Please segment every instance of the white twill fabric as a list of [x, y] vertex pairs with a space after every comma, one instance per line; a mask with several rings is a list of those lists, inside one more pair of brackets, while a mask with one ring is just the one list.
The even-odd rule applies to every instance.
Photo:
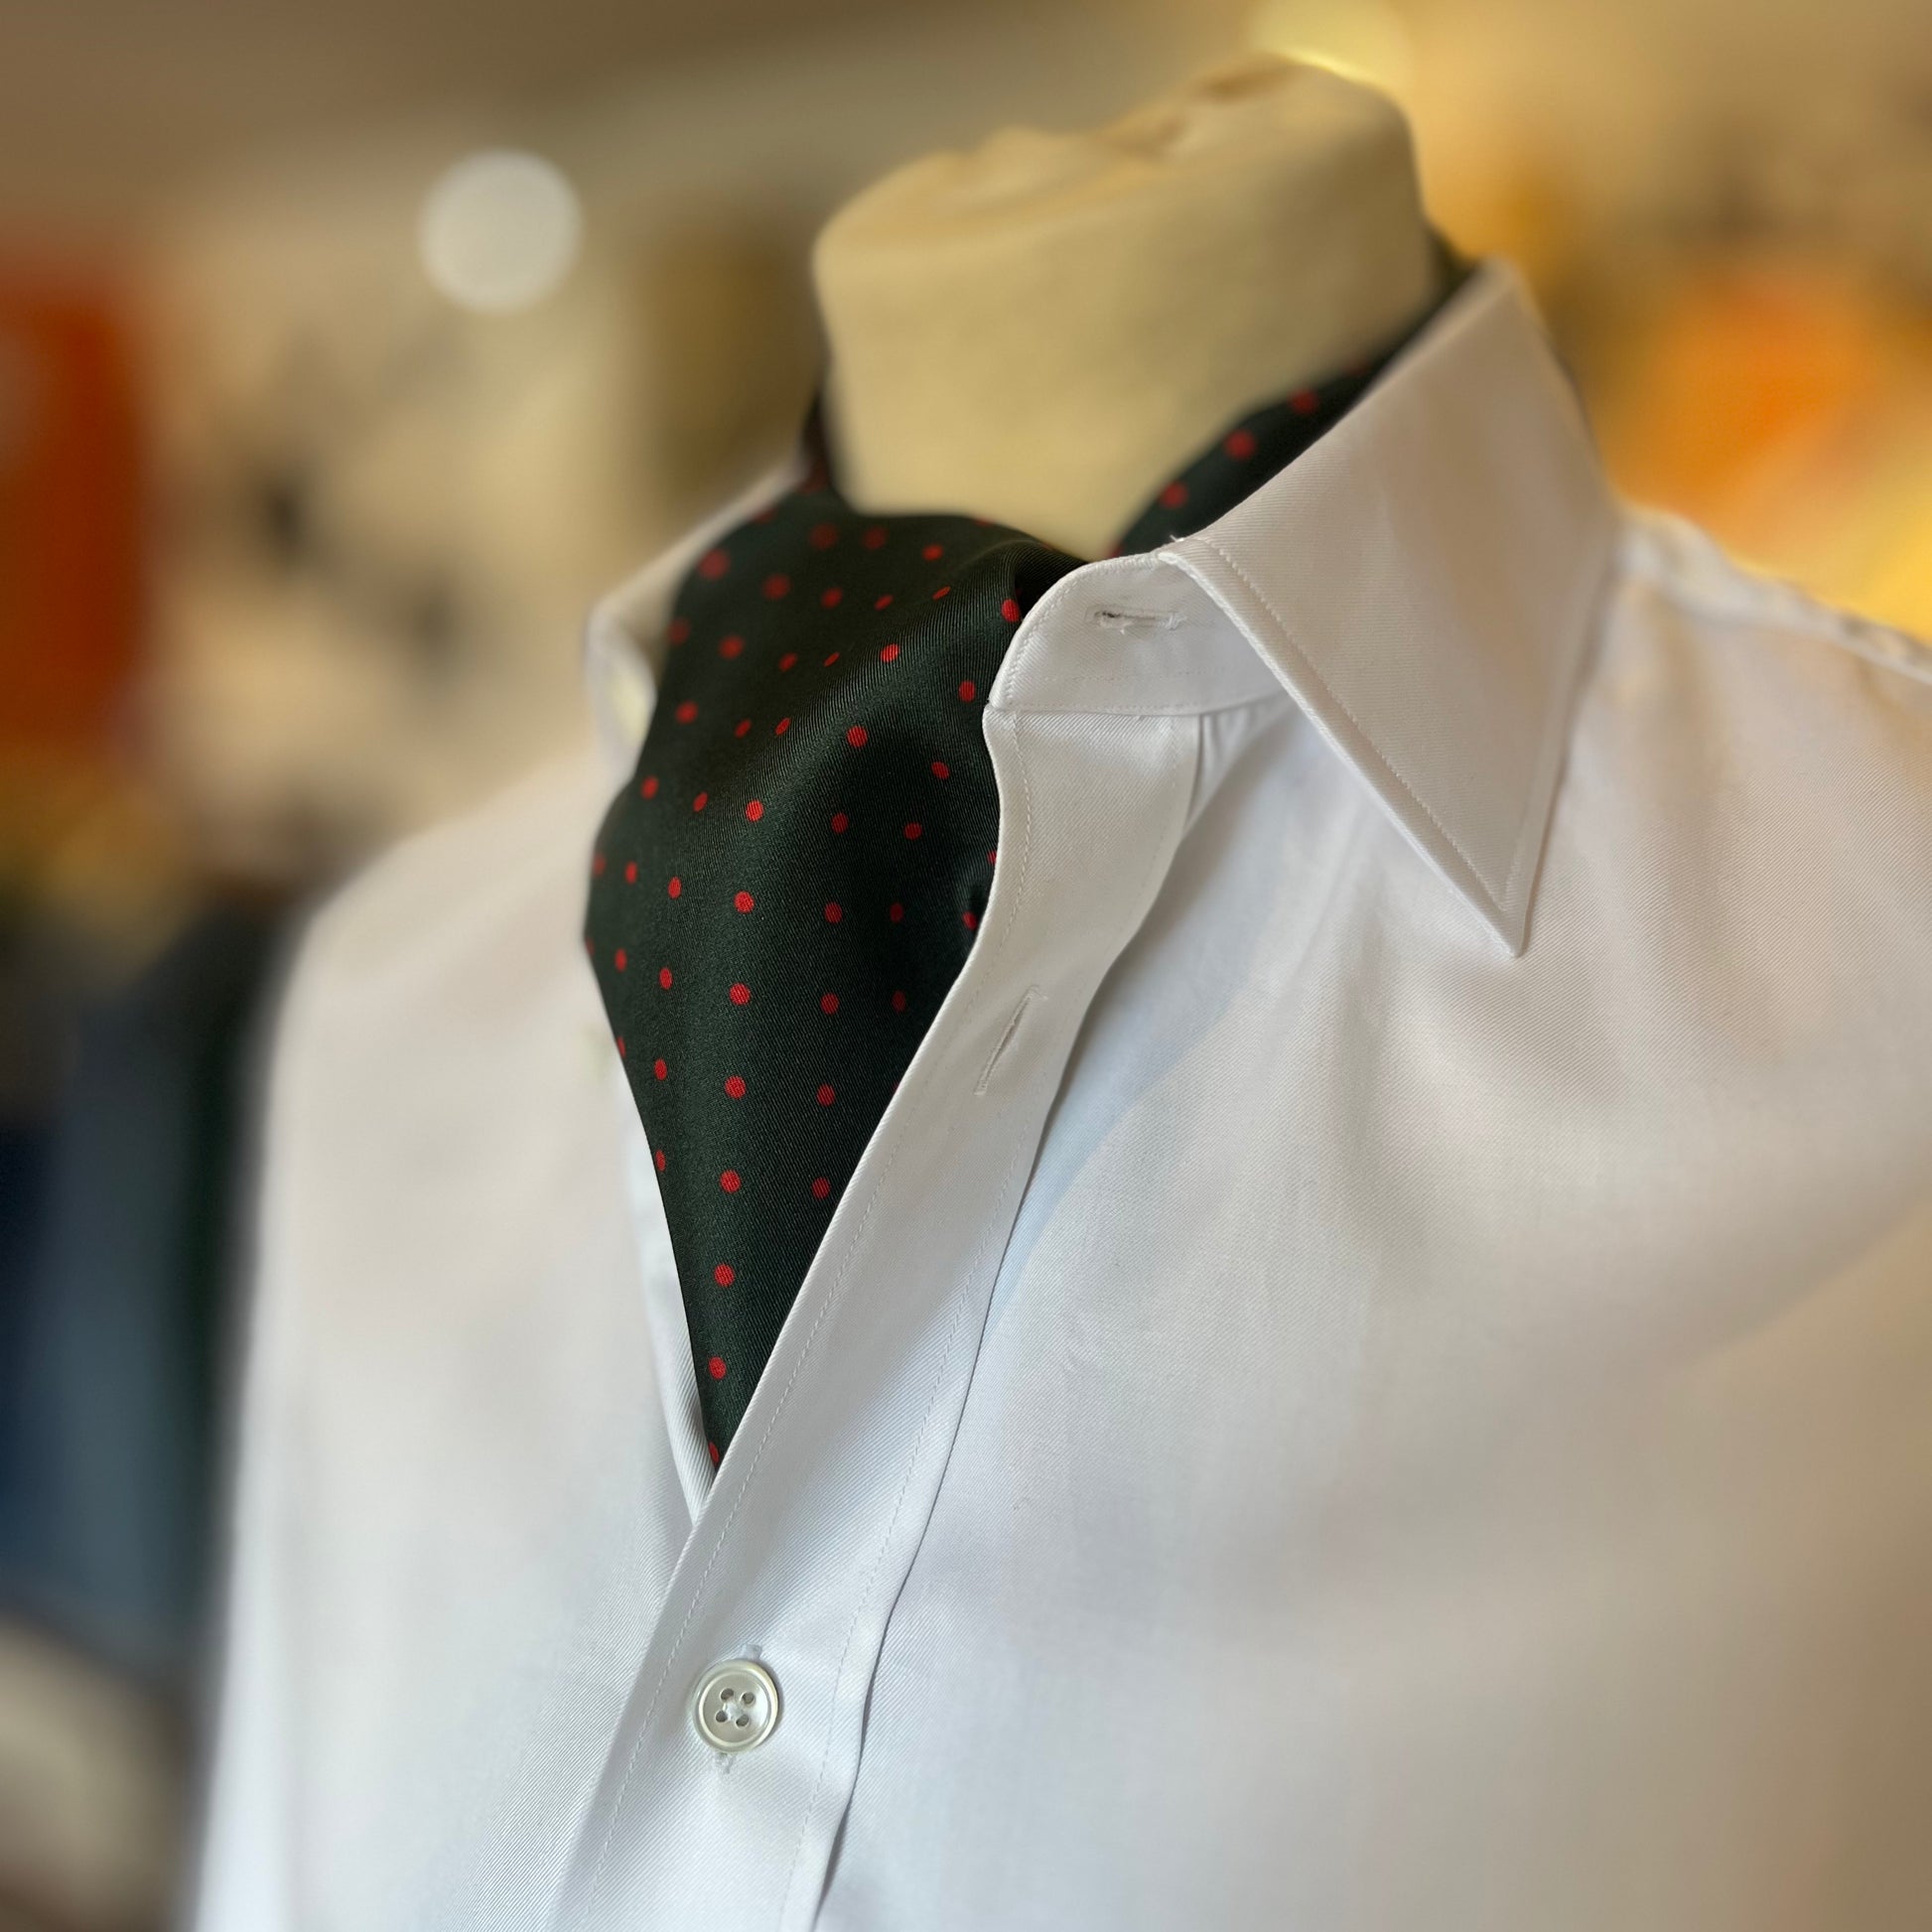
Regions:
[[[276, 1047], [220, 1724], [199, 1906], [200, 1932], [550, 1927], [735, 1932], [1915, 1932], [1932, 1918], [1932, 664], [1921, 646], [1747, 576], [1686, 527], [1616, 507], [1514, 276], [1480, 269], [1339, 427], [1226, 518], [1165, 551], [1077, 569], [1026, 617], [986, 711], [1002, 810], [998, 879], [977, 945], [856, 1172], [721, 1469], [705, 1456], [663, 1219], [578, 936], [588, 843], [645, 718], [663, 610], [706, 532], [610, 601], [590, 630], [604, 746], [385, 860], [316, 921]], [[769, 1674], [780, 1716], [754, 1747], [721, 1754], [693, 1725], [694, 1688], [735, 1658]]]

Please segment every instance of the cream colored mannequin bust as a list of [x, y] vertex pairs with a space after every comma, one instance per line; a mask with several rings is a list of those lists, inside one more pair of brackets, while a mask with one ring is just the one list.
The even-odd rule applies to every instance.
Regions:
[[836, 212], [817, 240], [813, 272], [831, 348], [828, 424], [845, 493], [871, 511], [959, 510], [1013, 525], [1088, 559], [1103, 554], [1164, 482], [1232, 419], [1374, 350], [1420, 312], [1434, 291], [1439, 259], [1422, 211], [1407, 123], [1390, 99], [1322, 69], [1261, 57], [1207, 76], [1093, 133], [998, 132], [972, 152], [935, 154], [890, 175]]

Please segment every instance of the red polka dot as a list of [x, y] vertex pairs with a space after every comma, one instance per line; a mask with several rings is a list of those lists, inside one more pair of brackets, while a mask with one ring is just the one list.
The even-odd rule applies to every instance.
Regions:
[[635, 861], [626, 862], [623, 876], [626, 884], [635, 884], [637, 877], [637, 866]]
[[721, 1262], [714, 1267], [713, 1276], [715, 1283], [722, 1287], [730, 1287], [735, 1281], [735, 1269], [731, 1264]]
[[918, 822], [914, 821], [906, 823], [903, 829], [903, 835], [908, 840], [916, 840], [922, 835], [922, 825]]
[[659, 969], [658, 981], [662, 989], [669, 990], [673, 983], [673, 976], [670, 968], [666, 966]]
[[621, 1059], [627, 1059], [627, 1049], [624, 1035], [619, 1035], [616, 1038], [616, 1043]]
[[735, 1074], [727, 1077], [724, 1083], [724, 1090], [728, 1096], [735, 1099], [744, 1097], [747, 1089], [745, 1080], [742, 1076]]
[[863, 533], [862, 542], [867, 549], [876, 550], [884, 546], [888, 539], [888, 532], [883, 526], [872, 526]]
[[706, 553], [699, 561], [698, 572], [704, 578], [715, 581], [723, 576], [729, 568], [729, 555], [723, 548], [714, 548]]
[[835, 993], [827, 992], [821, 996], [820, 1005], [821, 1011], [828, 1015], [836, 1014], [839, 1007], [839, 999]]
[[645, 775], [639, 787], [641, 795], [647, 799], [655, 796], [659, 788], [659, 780], [655, 774]]
[[674, 717], [678, 723], [687, 724], [693, 721], [698, 714], [698, 707], [695, 701], [688, 699], [679, 703], [675, 708]]
[[720, 1185], [723, 1191], [734, 1194], [742, 1188], [742, 1177], [736, 1170], [727, 1169], [720, 1175]]
[[1256, 440], [1252, 433], [1244, 429], [1237, 429], [1228, 435], [1223, 446], [1228, 456], [1241, 460], [1248, 459], [1254, 455], [1257, 447]]
[[823, 659], [823, 667], [829, 668], [839, 660], [840, 653], [834, 650]]
[[972, 909], [966, 909], [962, 915], [963, 923], [968, 931], [976, 930], [978, 922], [978, 916]]
[[741, 739], [747, 736], [752, 728], [753, 719], [746, 717], [735, 727], [734, 736]]
[[788, 716], [778, 720], [774, 727], [774, 736], [782, 736], [787, 732], [791, 721]]
[[707, 1447], [711, 1460], [715, 1466], [721, 1463], [721, 1453], [718, 1446], [715, 1442], [707, 1441]]
[[694, 797], [692, 803], [693, 812], [703, 812], [708, 802], [708, 792], [700, 790]]
[[864, 725], [854, 725], [848, 729], [846, 736], [848, 744], [855, 749], [863, 748], [867, 744], [869, 735]]
[[1305, 388], [1293, 393], [1289, 398], [1289, 405], [1297, 414], [1311, 414], [1317, 406], [1317, 398], [1313, 390]]
[[1001, 608], [1001, 616], [1008, 622], [1018, 622], [1021, 617], [1021, 609], [1017, 601], [1011, 598], [1006, 598], [1003, 602]]
[[931, 764], [930, 769], [934, 777], [943, 780], [949, 777], [949, 766], [942, 760], [934, 760]]
[[819, 1086], [816, 1097], [818, 1102], [821, 1106], [829, 1106], [833, 1104], [836, 1098], [836, 1092], [833, 1086], [827, 1082]]
[[894, 901], [889, 908], [889, 917], [892, 922], [900, 922], [904, 914], [904, 909], [901, 903]]
[[668, 1071], [667, 1062], [660, 1056], [653, 1062], [653, 1071], [655, 1079], [662, 1081], [667, 1079]]
[[938, 560], [943, 554], [943, 546], [935, 542], [930, 542], [922, 547], [921, 554], [922, 558], [928, 561]]
[[1160, 492], [1159, 501], [1165, 508], [1178, 508], [1185, 504], [1188, 499], [1188, 491], [1183, 482], [1176, 481], [1171, 483]]
[[838, 541], [839, 531], [835, 524], [828, 522], [820, 522], [811, 529], [807, 538], [813, 548], [823, 550], [831, 547]]
[[691, 627], [689, 619], [679, 616], [672, 619], [666, 628], [667, 642], [674, 647], [686, 641], [690, 633]]
[[733, 632], [722, 638], [718, 647], [720, 656], [729, 659], [734, 659], [741, 655], [745, 646], [743, 637]]
[[599, 850], [594, 856], [592, 870], [594, 877], [602, 877], [607, 867], [607, 856]]
[[621, 947], [615, 951], [614, 960], [615, 969], [621, 972], [626, 971], [627, 966], [627, 951]]
[[747, 890], [739, 890], [734, 897], [734, 907], [741, 913], [749, 913], [754, 909], [755, 903], [754, 896]]
[[881, 611], [890, 608], [894, 601], [892, 594], [883, 594], [875, 599], [874, 610]]
[[949, 596], [950, 586], [941, 586], [932, 593], [933, 602]]
[[752, 996], [750, 987], [741, 981], [733, 984], [728, 995], [735, 1005], [743, 1006], [749, 1003]]
[[722, 1380], [727, 1374], [727, 1366], [722, 1356], [712, 1355], [708, 1363], [708, 1372], [713, 1380]]
[[820, 602], [823, 608], [834, 609], [842, 602], [844, 594], [841, 588], [835, 586], [826, 588], [821, 594]]
[[905, 1011], [907, 1004], [907, 995], [902, 991], [895, 991], [892, 996], [892, 1004], [895, 1011], [900, 1013]]
[[682, 887], [680, 878], [674, 875], [667, 883], [666, 891], [668, 897], [674, 899], [681, 897]]
[[756, 798], [749, 801], [745, 808], [745, 817], [752, 822], [757, 822], [762, 818], [764, 808], [761, 801]]
[[824, 917], [828, 923], [838, 923], [842, 917], [842, 909], [838, 901], [828, 901], [824, 908]]
[[781, 672], [786, 671], [794, 667], [797, 661], [797, 653], [788, 651], [781, 655], [776, 666]]
[[987, 863], [991, 866], [996, 865], [997, 861], [997, 848], [993, 849], [989, 849], [987, 856]]
[[882, 648], [880, 655], [882, 661], [888, 663], [895, 662], [899, 654], [899, 646], [897, 642], [889, 644]]
[[831, 828], [835, 834], [844, 832], [849, 827], [849, 818], [845, 812], [841, 811], [833, 813], [830, 822]]
[[654, 1155], [654, 1160], [657, 1171], [661, 1173], [665, 1171], [667, 1164], [667, 1156], [665, 1150], [659, 1148]]
[[781, 599], [789, 593], [791, 586], [790, 578], [782, 573], [773, 573], [764, 579], [762, 591], [766, 599], [774, 601]]
[[962, 681], [957, 688], [959, 697], [962, 701], [969, 702], [973, 701], [977, 695], [977, 686], [971, 678]]
[[830, 1177], [824, 1176], [815, 1177], [811, 1184], [811, 1191], [815, 1197], [822, 1200], [829, 1196], [831, 1189]]

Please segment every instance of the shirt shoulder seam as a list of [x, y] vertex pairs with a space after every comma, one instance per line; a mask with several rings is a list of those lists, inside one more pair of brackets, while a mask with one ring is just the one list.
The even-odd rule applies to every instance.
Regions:
[[1728, 554], [1702, 529], [1665, 511], [1627, 511], [1621, 561], [1626, 575], [1667, 601], [1682, 614], [1713, 624], [1739, 629], [1767, 629], [1814, 639], [1917, 682], [1932, 685], [1932, 645], [1898, 627], [1835, 607], [1792, 582], [1757, 572]]

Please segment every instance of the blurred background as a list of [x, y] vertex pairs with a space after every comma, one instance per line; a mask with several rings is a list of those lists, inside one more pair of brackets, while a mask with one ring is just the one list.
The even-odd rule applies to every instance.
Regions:
[[1411, 110], [1434, 217], [1464, 253], [1508, 252], [1524, 267], [1590, 405], [1611, 474], [1627, 494], [1689, 513], [1749, 559], [1886, 622], [1932, 631], [1932, 18], [1922, 0], [0, 0], [0, 1932], [132, 1932], [172, 1921], [196, 1763], [259, 1036], [301, 908], [382, 844], [509, 780], [583, 732], [575, 640], [586, 604], [789, 444], [818, 369], [804, 251], [828, 208], [897, 160], [1013, 122], [1090, 124], [1221, 58], [1256, 47], [1326, 61], [1388, 88]]

